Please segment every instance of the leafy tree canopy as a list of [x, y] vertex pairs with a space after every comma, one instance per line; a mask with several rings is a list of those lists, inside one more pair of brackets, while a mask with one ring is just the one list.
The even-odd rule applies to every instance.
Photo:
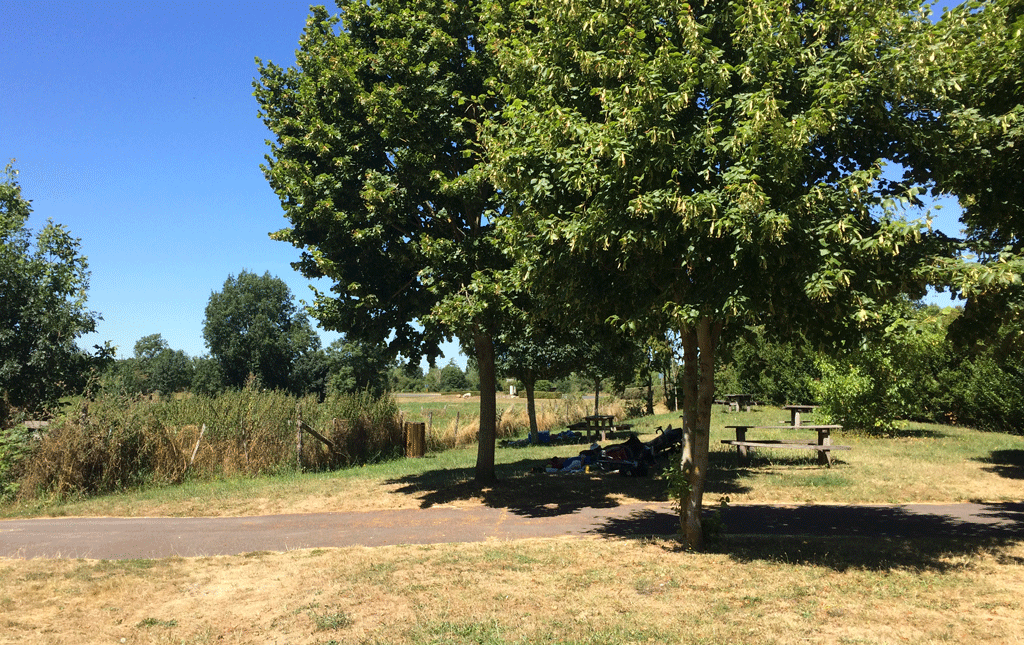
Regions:
[[220, 292], [212, 293], [207, 306], [203, 332], [206, 343], [222, 370], [225, 384], [231, 387], [242, 387], [251, 373], [259, 378], [264, 387], [279, 389], [292, 389], [292, 368], [302, 354], [319, 349], [320, 341], [304, 312], [296, 309], [290, 290], [283, 281], [266, 273], [262, 276], [243, 270], [237, 277], [229, 276]]
[[[263, 172], [280, 199], [290, 226], [271, 236], [295, 245], [302, 253], [295, 267], [310, 278], [328, 278], [333, 284], [329, 293], [318, 292], [311, 311], [323, 327], [345, 333], [348, 339], [387, 346], [391, 354], [417, 363], [423, 355], [433, 364], [442, 341], [456, 336], [477, 355], [483, 384], [494, 382], [492, 337], [500, 315], [501, 291], [492, 273], [507, 264], [493, 237], [494, 221], [501, 215], [500, 198], [480, 164], [478, 134], [482, 123], [496, 114], [485, 84], [493, 69], [480, 18], [482, 2], [442, 0], [338, 0], [341, 17], [330, 17], [323, 7], [314, 7], [299, 42], [294, 69], [260, 62], [255, 92], [264, 122], [275, 136]], [[481, 437], [476, 476], [482, 482], [493, 481], [495, 399], [492, 390], [481, 395]]]
[[495, 7], [489, 42], [508, 81], [504, 114], [488, 138], [499, 185], [518, 207], [508, 232], [523, 275], [555, 299], [569, 302], [585, 315], [610, 317], [625, 328], [680, 331], [686, 353], [684, 421], [690, 436], [681, 466], [687, 480], [681, 516], [691, 548], [701, 548], [700, 507], [706, 470], [715, 349], [724, 324], [737, 321], [770, 324], [777, 328], [837, 334], [880, 319], [881, 305], [903, 292], [923, 296], [933, 258], [955, 251], [947, 239], [900, 215], [899, 204], [915, 202], [922, 188], [884, 177], [885, 161], [906, 162], [904, 146], [893, 133], [912, 129], [910, 110], [897, 109], [922, 80], [907, 69], [927, 64], [904, 52], [911, 42], [915, 56], [944, 48], [915, 1], [893, 0], [864, 3], [718, 2], [668, 3], [646, 0], [618, 4], [540, 0]]
[[333, 342], [327, 350], [326, 357], [329, 374], [328, 389], [333, 392], [352, 393], [366, 390], [378, 397], [391, 388], [389, 383], [391, 363], [388, 358], [386, 346], [339, 339]]
[[75, 344], [81, 335], [94, 331], [98, 315], [86, 308], [89, 273], [86, 257], [81, 254], [79, 239], [72, 237], [65, 227], [50, 221], [35, 235], [26, 227], [31, 211], [30, 202], [22, 197], [13, 166], [8, 164], [0, 175], [0, 394], [9, 404], [35, 411], [52, 404], [71, 387], [80, 385], [89, 362], [87, 356]]

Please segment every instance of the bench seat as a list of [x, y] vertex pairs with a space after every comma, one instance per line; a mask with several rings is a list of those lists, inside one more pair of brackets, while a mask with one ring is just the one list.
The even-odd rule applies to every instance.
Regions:
[[753, 448], [777, 448], [808, 449], [821, 451], [842, 450], [850, 450], [851, 446], [832, 445], [834, 444], [823, 445], [795, 440], [786, 440], [748, 441], [722, 440], [723, 444]]

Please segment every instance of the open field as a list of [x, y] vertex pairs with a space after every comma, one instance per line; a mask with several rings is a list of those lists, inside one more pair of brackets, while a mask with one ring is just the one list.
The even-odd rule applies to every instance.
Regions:
[[[650, 539], [564, 538], [466, 544], [308, 550], [223, 557], [112, 562], [88, 560], [0, 560], [0, 643], [465, 643], [502, 645], [516, 643], [1024, 643], [1024, 541], [973, 538], [899, 539], [723, 537], [705, 554], [686, 553], [671, 536]], [[477, 504], [506, 507], [528, 503], [565, 509], [664, 499], [664, 483], [656, 478], [561, 476], [529, 473], [552, 456], [576, 454], [578, 445], [498, 450], [500, 485], [481, 491], [470, 484], [476, 448], [472, 446], [332, 473], [196, 483], [85, 500], [44, 501], [4, 509], [5, 515], [233, 515]], [[785, 417], [779, 410], [715, 414], [708, 505], [727, 495], [731, 502], [846, 503], [1020, 501], [1024, 487], [1024, 442], [1021, 437], [939, 426], [910, 426], [893, 439], [838, 434], [833, 440], [854, 450], [836, 453], [836, 468], [818, 468], [811, 453], [762, 452], [747, 469], [737, 468], [734, 454], [719, 443], [733, 423], [774, 424]], [[667, 414], [635, 421], [642, 436], [679, 418]]]

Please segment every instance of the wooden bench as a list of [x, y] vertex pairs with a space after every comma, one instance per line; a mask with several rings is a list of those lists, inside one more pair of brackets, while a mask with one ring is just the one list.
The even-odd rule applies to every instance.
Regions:
[[578, 432], [583, 434], [587, 442], [591, 442], [591, 433], [593, 433], [595, 441], [599, 437], [602, 442], [614, 437], [619, 433], [624, 433], [630, 430], [633, 426], [630, 424], [614, 424], [612, 416], [602, 417], [600, 424], [588, 417], [588, 420], [582, 421], [568, 425], [568, 429]]
[[[788, 425], [760, 426], [734, 425], [726, 427], [735, 429], [736, 435], [736, 440], [722, 440], [723, 444], [736, 446], [740, 465], [749, 465], [749, 448], [770, 448], [814, 450], [818, 452], [818, 464], [831, 468], [832, 462], [830, 453], [834, 450], [851, 450], [849, 446], [832, 445], [830, 435], [831, 431], [841, 429], [839, 425], [808, 425], [792, 426]], [[762, 430], [775, 429], [791, 429], [814, 430], [818, 433], [817, 442], [797, 440], [747, 440], [746, 433], [748, 429]]]

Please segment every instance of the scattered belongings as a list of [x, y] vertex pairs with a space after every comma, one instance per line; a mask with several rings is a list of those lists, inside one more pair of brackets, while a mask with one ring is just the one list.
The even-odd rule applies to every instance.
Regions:
[[681, 440], [681, 432], [673, 431], [671, 427], [650, 442], [644, 443], [633, 433], [626, 441], [603, 448], [597, 443], [593, 443], [589, 449], [581, 451], [578, 456], [567, 458], [554, 457], [548, 463], [545, 472], [552, 473], [600, 472], [605, 473], [617, 472], [623, 476], [647, 476], [651, 467], [655, 465], [655, 457], [673, 449]]
[[682, 427], [673, 428], [671, 424], [663, 431], [660, 425], [656, 430], [659, 436], [647, 443], [655, 456], [667, 452], [672, 452], [681, 447], [682, 443]]

